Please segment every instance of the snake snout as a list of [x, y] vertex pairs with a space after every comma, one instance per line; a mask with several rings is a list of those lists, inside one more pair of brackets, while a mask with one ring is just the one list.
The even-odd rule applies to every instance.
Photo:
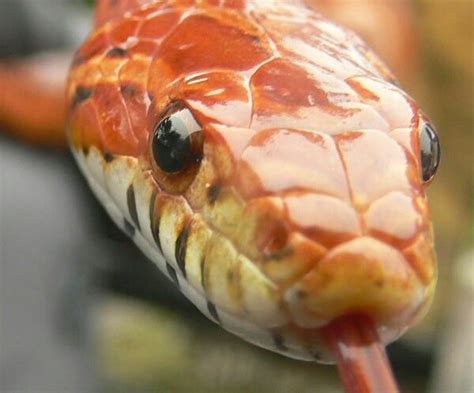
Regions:
[[346, 314], [364, 313], [368, 315], [381, 325], [404, 327], [422, 304], [426, 294], [425, 288], [403, 254], [397, 250], [375, 239], [368, 237], [360, 237], [336, 247], [330, 251], [316, 264], [312, 270], [287, 292], [287, 299], [297, 324], [308, 328], [316, 323], [327, 322]]

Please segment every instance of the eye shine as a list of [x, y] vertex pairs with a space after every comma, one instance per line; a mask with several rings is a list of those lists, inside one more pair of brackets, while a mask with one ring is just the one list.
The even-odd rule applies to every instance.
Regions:
[[420, 148], [422, 171], [422, 177], [424, 182], [428, 182], [431, 181], [436, 173], [440, 160], [440, 148], [439, 139], [436, 131], [432, 125], [427, 123], [423, 125], [420, 136]]
[[199, 126], [192, 117], [192, 115], [188, 109], [183, 109], [162, 119], [155, 128], [152, 143], [152, 150], [154, 159], [160, 169], [167, 173], [177, 173], [182, 171], [188, 167], [192, 162], [200, 160], [200, 155], [193, 151], [192, 133], [200, 130]]

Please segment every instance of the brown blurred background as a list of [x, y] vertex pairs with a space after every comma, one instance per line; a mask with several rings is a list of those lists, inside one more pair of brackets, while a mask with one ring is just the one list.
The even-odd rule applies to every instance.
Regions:
[[[24, 145], [2, 136], [0, 142], [0, 392], [168, 392], [173, 393], [342, 392], [335, 368], [290, 360], [246, 344], [205, 320], [113, 226], [89, 193], [68, 154]], [[468, 393], [473, 391], [474, 244], [473, 179], [473, 100], [474, 78], [473, 45], [473, 2], [469, 0], [313, 0], [314, 6], [359, 30], [393, 68], [407, 91], [415, 97], [438, 128], [442, 146], [442, 163], [438, 174], [429, 191], [435, 228], [439, 263], [439, 285], [434, 305], [425, 320], [388, 349], [403, 392]], [[27, 55], [41, 51], [75, 46], [86, 33], [89, 16], [88, 1], [32, 0], [1, 0], [0, 5], [0, 52], [3, 57]]]

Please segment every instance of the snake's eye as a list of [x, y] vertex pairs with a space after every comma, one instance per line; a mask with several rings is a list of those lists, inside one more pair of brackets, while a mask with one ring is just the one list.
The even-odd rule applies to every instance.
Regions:
[[422, 127], [420, 133], [420, 148], [422, 172], [422, 177], [424, 182], [428, 182], [432, 180], [437, 170], [440, 160], [440, 148], [439, 139], [437, 133], [435, 129], [432, 125], [425, 123]]
[[193, 163], [200, 162], [202, 155], [201, 128], [188, 108], [178, 108], [173, 110], [159, 121], [154, 130], [152, 142], [152, 150], [153, 158], [159, 168], [164, 172], [170, 174], [175, 174], [181, 172], [187, 168]]

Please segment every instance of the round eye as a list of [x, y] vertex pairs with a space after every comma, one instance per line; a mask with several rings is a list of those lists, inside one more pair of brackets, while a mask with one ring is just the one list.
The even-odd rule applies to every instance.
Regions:
[[423, 182], [429, 182], [433, 178], [437, 170], [440, 160], [440, 148], [439, 139], [436, 131], [432, 125], [425, 123], [422, 127], [420, 134], [420, 144], [422, 172]]
[[202, 157], [202, 147], [200, 141], [201, 128], [194, 118], [190, 110], [185, 107], [173, 113], [162, 118], [155, 127], [152, 142], [152, 151], [153, 157], [156, 163], [161, 170], [169, 174], [180, 172], [187, 168], [191, 163], [199, 161]]

